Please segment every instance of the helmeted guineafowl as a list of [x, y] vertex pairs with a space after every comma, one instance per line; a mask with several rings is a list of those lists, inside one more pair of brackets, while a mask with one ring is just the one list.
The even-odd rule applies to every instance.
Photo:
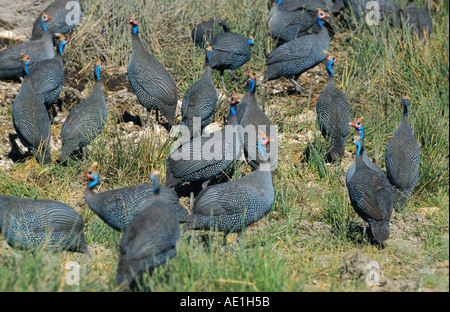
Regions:
[[[196, 82], [186, 90], [182, 103], [182, 125], [187, 126], [192, 137], [196, 132], [196, 135], [201, 135], [202, 130], [212, 121], [217, 104], [217, 92], [215, 88], [211, 71], [211, 66], [206, 56], [205, 58], [203, 75]], [[200, 128], [196, 129], [193, 129], [194, 123], [194, 118], [198, 118], [200, 122], [199, 124]]]
[[[53, 36], [57, 33], [66, 34], [72, 30], [79, 22], [81, 18], [81, 11], [80, 6], [77, 0], [56, 0], [43, 10], [54, 18], [46, 24], [49, 33]], [[40, 20], [38, 16], [35, 21], [32, 30], [32, 39], [36, 39], [42, 37], [43, 33], [43, 30], [40, 26]]]
[[308, 10], [301, 10], [291, 11], [280, 7], [278, 3], [275, 3], [271, 9], [268, 16], [267, 24], [271, 37], [278, 40], [282, 43], [290, 41], [295, 38], [303, 36], [308, 34], [308, 30], [317, 25], [316, 20], [316, 14]]
[[100, 72], [103, 66], [101, 62], [98, 58], [94, 57], [94, 75], [95, 83], [90, 95], [85, 99], [79, 103], [70, 111], [63, 124], [61, 132], [61, 137], [62, 143], [61, 152], [59, 157], [59, 161], [62, 162], [69, 158], [77, 148], [81, 148], [82, 149], [91, 143], [95, 138], [103, 129], [107, 120], [108, 112], [102, 88], [102, 84], [100, 78]]
[[221, 78], [224, 92], [228, 92], [225, 86], [224, 79], [224, 70], [234, 70], [239, 68], [250, 60], [251, 56], [251, 49], [250, 47], [254, 45], [254, 41], [253, 37], [247, 38], [240, 34], [231, 32], [225, 32], [217, 34], [208, 44], [213, 48], [205, 51], [212, 68], [219, 71]]
[[394, 208], [397, 210], [401, 210], [405, 203], [410, 197], [419, 179], [420, 151], [420, 147], [412, 131], [408, 120], [408, 116], [410, 99], [406, 96], [402, 98], [403, 114], [401, 121], [393, 136], [389, 140], [386, 146], [385, 159], [387, 176], [395, 189], [396, 204]]
[[68, 250], [89, 253], [87, 244], [84, 237], [83, 228], [84, 224], [81, 217], [74, 209], [63, 203], [55, 201], [30, 199], [4, 195], [0, 195], [0, 231], [11, 246], [21, 249], [28, 249], [43, 248], [56, 251]]
[[[241, 144], [240, 129], [235, 127], [238, 124], [235, 116], [228, 121], [227, 126], [209, 134], [205, 134], [199, 137], [195, 137], [191, 140], [183, 143], [171, 153], [167, 161], [166, 185], [170, 187], [174, 187], [185, 182], [205, 182], [215, 177], [227, 169], [236, 158], [241, 150]], [[231, 99], [231, 105], [235, 105], [238, 100], [237, 96]]]
[[352, 142], [357, 148], [354, 170], [352, 174], [346, 176], [346, 183], [348, 190], [351, 203], [355, 211], [365, 222], [369, 223], [374, 239], [380, 243], [386, 241], [390, 235], [390, 220], [393, 210], [393, 205], [394, 201], [388, 179], [382, 172], [373, 170], [368, 167], [361, 156], [364, 149], [364, 145], [358, 133], [357, 135], [353, 137]]
[[255, 96], [256, 90], [256, 82], [257, 84], [255, 73], [248, 74], [247, 85], [247, 91], [249, 89], [246, 107], [240, 123], [243, 128], [243, 139], [244, 143], [243, 145], [245, 156], [249, 164], [252, 168], [256, 169], [261, 161], [258, 151], [258, 133], [263, 132], [264, 135], [271, 138], [270, 142], [267, 143], [266, 148], [265, 158], [269, 158], [272, 172], [274, 171], [277, 165], [277, 135], [273, 131], [273, 124], [267, 116], [261, 109]]
[[170, 125], [174, 125], [178, 96], [176, 84], [171, 76], [161, 63], [156, 60], [145, 48], [138, 34], [138, 23], [134, 14], [128, 23], [132, 26], [131, 31], [133, 48], [130, 60], [127, 69], [129, 80], [134, 91], [139, 101], [147, 110], [147, 125], [149, 125], [149, 115], [151, 109], [156, 110], [156, 121], [159, 122], [158, 111], [165, 117]]
[[411, 33], [417, 35], [421, 41], [429, 36], [432, 30], [433, 24], [432, 18], [427, 10], [419, 8], [414, 4], [414, 0], [410, 0], [406, 10], [402, 12], [402, 18], [403, 18], [402, 22], [406, 23], [407, 27], [410, 29]]
[[176, 243], [180, 236], [180, 230], [179, 221], [174, 211], [170, 209], [167, 202], [159, 193], [159, 173], [153, 173], [152, 178], [155, 187], [154, 194], [155, 200], [147, 203], [143, 210], [135, 219], [124, 231], [120, 243], [120, 252], [116, 280], [116, 284], [122, 288], [133, 286], [133, 281], [143, 272], [149, 271], [150, 275], [154, 268], [165, 263], [176, 255]]
[[32, 87], [29, 75], [28, 65], [32, 61], [29, 56], [22, 54], [24, 77], [21, 87], [13, 103], [11, 112], [13, 124], [17, 134], [23, 145], [32, 151], [39, 164], [43, 165], [47, 165], [51, 163], [50, 147], [51, 135], [51, 123], [46, 109], [44, 104], [36, 95]]
[[328, 50], [330, 40], [328, 32], [325, 26], [321, 23], [329, 14], [320, 9], [317, 9], [317, 15], [316, 19], [318, 24], [321, 28], [320, 32], [316, 34], [312, 34], [296, 38], [278, 47], [269, 54], [266, 61], [267, 68], [263, 79], [263, 83], [272, 80], [277, 79], [282, 77], [289, 78], [299, 92], [303, 89], [296, 81], [301, 74], [311, 68], [319, 64], [325, 60], [327, 56], [321, 51]]
[[[21, 54], [29, 55], [33, 63], [27, 68], [31, 71], [35, 65], [44, 60], [54, 58], [54, 48], [51, 34], [47, 31], [45, 31], [43, 36], [39, 39], [33, 40], [18, 44], [0, 51], [0, 80], [6, 80], [11, 79], [16, 80], [23, 76]], [[45, 29], [45, 24], [53, 18], [51, 16], [41, 11], [40, 26]]]
[[337, 58], [326, 51], [322, 51], [327, 55], [327, 66], [326, 66], [329, 76], [327, 84], [317, 101], [316, 109], [319, 126], [323, 136], [328, 142], [329, 155], [332, 161], [336, 161], [344, 156], [346, 143], [349, 130], [349, 124], [351, 120], [351, 115], [350, 110], [346, 96], [336, 87], [333, 70], [332, 68], [337, 59]]
[[[232, 232], [238, 232], [238, 242], [242, 244], [242, 233], [245, 227], [256, 222], [262, 218], [271, 210], [274, 200], [274, 193], [270, 165], [268, 158], [261, 162], [258, 169], [251, 174], [242, 178], [228, 182], [212, 185], [206, 188], [200, 192], [195, 200], [192, 213], [188, 222], [184, 225], [183, 230], [215, 230], [227, 233]], [[263, 159], [265, 154], [264, 147], [270, 140], [268, 137], [259, 139], [259, 151]]]
[[195, 45], [201, 48], [205, 48], [207, 43], [216, 35], [221, 32], [229, 32], [230, 28], [228, 24], [224, 21], [219, 21], [217, 22], [213, 20], [209, 20], [207, 21], [203, 21], [195, 25], [191, 32], [191, 36], [193, 41]]
[[[84, 173], [86, 178], [90, 181], [86, 188], [84, 195], [87, 204], [104, 222], [117, 231], [123, 231], [148, 204], [156, 200], [153, 193], [156, 185], [148, 183], [100, 192], [98, 193], [93, 191], [98, 184], [100, 178], [97, 169], [98, 163], [94, 161], [89, 170]], [[176, 194], [173, 190], [165, 186], [160, 186], [160, 197], [166, 201], [168, 207], [174, 211], [178, 216], [181, 222], [186, 222], [187, 211], [182, 207]]]
[[57, 53], [53, 59], [49, 59], [39, 62], [30, 72], [31, 83], [37, 97], [45, 104], [51, 120], [56, 114], [53, 105], [60, 94], [64, 81], [64, 74], [62, 54], [65, 46], [69, 41], [69, 38], [61, 34], [56, 33], [55, 36], [59, 38], [57, 45]]

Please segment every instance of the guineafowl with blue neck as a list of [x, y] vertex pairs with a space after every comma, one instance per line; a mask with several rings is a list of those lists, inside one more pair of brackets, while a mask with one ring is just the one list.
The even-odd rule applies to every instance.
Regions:
[[[351, 203], [355, 211], [362, 219], [369, 224], [372, 233], [375, 240], [379, 243], [386, 241], [390, 235], [390, 220], [393, 210], [394, 199], [389, 182], [385, 175], [379, 170], [374, 170], [368, 167], [362, 156], [365, 147], [359, 133], [353, 137], [352, 142], [357, 148], [356, 156], [354, 162], [354, 171], [350, 174], [346, 174], [346, 183], [348, 190]], [[366, 222], [364, 228], [364, 234], [365, 234]]]
[[269, 54], [266, 61], [267, 68], [263, 79], [263, 83], [284, 77], [290, 79], [298, 92], [304, 91], [297, 81], [301, 74], [323, 62], [327, 57], [322, 51], [328, 51], [330, 40], [328, 32], [326, 28], [323, 24], [323, 20], [330, 15], [321, 9], [317, 9], [316, 21], [321, 29], [319, 33], [315, 34], [311, 34], [294, 39], [278, 47]]
[[[206, 182], [215, 177], [227, 169], [236, 158], [241, 150], [241, 139], [239, 129], [234, 127], [238, 125], [236, 113], [229, 120], [227, 126], [209, 134], [205, 134], [199, 137], [195, 137], [192, 139], [183, 143], [174, 150], [170, 155], [167, 161], [166, 186], [175, 187], [186, 182]], [[230, 103], [230, 111], [239, 100], [238, 97], [232, 97]], [[206, 150], [212, 154], [205, 155]], [[206, 143], [210, 148], [205, 148]], [[211, 146], [214, 150], [210, 150]], [[215, 149], [219, 146], [219, 150]]]
[[28, 70], [32, 70], [35, 65], [44, 60], [54, 58], [54, 50], [52, 37], [45, 26], [53, 17], [43, 12], [41, 12], [40, 25], [43, 29], [44, 33], [41, 38], [18, 44], [0, 51], [0, 80], [17, 80], [23, 75], [21, 53], [30, 56], [32, 63], [28, 65]]
[[[211, 65], [208, 58], [205, 56], [204, 67], [203, 65], [204, 70], [199, 80], [196, 82], [186, 90], [182, 103], [182, 125], [188, 127], [190, 132], [191, 136], [197, 135], [201, 135], [202, 130], [212, 121], [216, 108], [218, 99], [217, 98], [217, 92], [214, 85], [211, 69]], [[195, 129], [196, 135], [194, 132], [194, 119], [199, 118], [199, 129]], [[208, 47], [207, 50], [212, 48]]]
[[254, 37], [247, 38], [240, 34], [231, 32], [223, 32], [215, 36], [210, 42], [211, 49], [206, 50], [207, 57], [212, 68], [219, 71], [221, 77], [223, 90], [228, 93], [224, 80], [224, 71], [228, 69], [231, 74], [231, 71], [239, 68], [249, 61], [251, 57], [251, 48], [254, 44]]
[[108, 111], [105, 100], [102, 88], [102, 84], [100, 78], [100, 72], [103, 66], [100, 60], [96, 57], [94, 57], [94, 77], [95, 83], [90, 95], [85, 99], [79, 103], [70, 111], [63, 124], [61, 134], [62, 145], [59, 159], [60, 163], [66, 161], [76, 150], [80, 148], [82, 149], [91, 143], [102, 131], [106, 123], [108, 115]]
[[135, 218], [141, 212], [151, 203], [156, 200], [154, 193], [156, 187], [159, 187], [159, 196], [166, 201], [168, 207], [176, 213], [181, 223], [186, 222], [188, 214], [179, 202], [179, 198], [173, 190], [163, 185], [158, 186], [155, 184], [147, 183], [100, 192], [95, 192], [94, 189], [98, 186], [100, 177], [97, 169], [98, 163], [94, 162], [88, 170], [84, 174], [89, 181], [84, 194], [85, 200], [90, 209], [96, 213], [107, 225], [118, 231], [123, 231]]
[[165, 263], [176, 256], [176, 246], [177, 242], [180, 237], [180, 230], [179, 221], [175, 212], [169, 208], [167, 202], [160, 194], [159, 181], [160, 177], [158, 172], [154, 172], [151, 177], [155, 188], [153, 194], [154, 200], [147, 203], [143, 210], [124, 231], [119, 245], [120, 251], [116, 279], [116, 284], [122, 288], [134, 287], [136, 280], [144, 272], [148, 272], [151, 274], [154, 268]]
[[44, 248], [48, 250], [59, 251], [67, 250], [85, 253], [89, 253], [88, 246], [85, 240], [83, 231], [84, 223], [80, 215], [71, 207], [63, 203], [55, 201], [23, 198], [12, 196], [0, 195], [0, 231], [11, 246], [21, 249], [37, 249]]
[[69, 41], [69, 38], [61, 34], [58, 33], [54, 35], [59, 38], [57, 45], [57, 52], [54, 58], [45, 60], [40, 62], [31, 70], [30, 75], [31, 83], [35, 92], [37, 97], [45, 104], [48, 111], [51, 121], [56, 114], [56, 112], [53, 105], [60, 94], [64, 81], [64, 75], [63, 60], [62, 56], [64, 48]]
[[131, 32], [133, 49], [127, 69], [129, 81], [138, 99], [139, 103], [147, 109], [147, 127], [150, 123], [150, 110], [156, 110], [156, 121], [159, 122], [159, 111], [168, 120], [168, 128], [175, 124], [175, 118], [178, 96], [176, 84], [171, 76], [164, 66], [153, 57], [145, 48], [139, 36], [137, 17], [133, 14], [129, 22], [131, 26]]
[[47, 165], [51, 163], [50, 145], [51, 137], [51, 122], [44, 103], [39, 99], [35, 93], [31, 83], [28, 66], [32, 61], [29, 56], [22, 54], [23, 69], [24, 75], [23, 81], [20, 89], [13, 103], [11, 112], [12, 116], [13, 125], [20, 140], [23, 145], [32, 151], [39, 164], [43, 165]]
[[[59, 33], [64, 35], [70, 32], [79, 22], [81, 18], [81, 11], [80, 6], [78, 0], [56, 0], [44, 9], [43, 11], [49, 14], [53, 17], [52, 20], [47, 23], [46, 27], [49, 33], [54, 37]], [[32, 40], [38, 39], [43, 36], [44, 31], [40, 26], [40, 20], [38, 16], [35, 21], [33, 25], [32, 32]]]
[[349, 124], [351, 120], [351, 115], [350, 110], [346, 96], [336, 86], [334, 76], [333, 67], [337, 59], [337, 58], [326, 51], [322, 51], [327, 55], [327, 69], [329, 76], [327, 84], [317, 101], [316, 109], [319, 126], [322, 132], [323, 137], [327, 140], [329, 151], [329, 155], [332, 161], [340, 160], [344, 156], [346, 143], [349, 130]]
[[263, 156], [269, 156], [265, 152], [265, 147], [271, 138], [261, 136], [258, 140], [258, 150], [262, 160], [257, 170], [251, 174], [242, 178], [223, 183], [212, 185], [204, 189], [200, 192], [195, 200], [192, 213], [189, 221], [183, 226], [183, 231], [190, 230], [215, 230], [227, 233], [234, 232], [238, 233], [237, 242], [243, 244], [242, 237], [245, 228], [261, 219], [271, 210], [274, 200], [274, 192], [269, 158]]
[[386, 146], [385, 159], [387, 175], [391, 184], [395, 189], [395, 195], [396, 201], [395, 210], [401, 210], [411, 195], [419, 180], [420, 152], [420, 146], [412, 131], [408, 119], [410, 99], [406, 95], [402, 100], [403, 112], [401, 121], [393, 135], [389, 140]]

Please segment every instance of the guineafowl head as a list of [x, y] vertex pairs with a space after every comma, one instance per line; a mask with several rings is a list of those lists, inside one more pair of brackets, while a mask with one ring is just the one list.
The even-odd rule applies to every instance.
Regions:
[[44, 32], [48, 31], [47, 30], [46, 23], [53, 18], [49, 15], [42, 11], [40, 12], [41, 14], [41, 24]]
[[239, 97], [236, 96], [233, 90], [233, 95], [231, 99], [230, 100], [230, 110], [233, 116], [236, 114], [236, 110], [235, 107], [239, 102]]
[[128, 23], [131, 25], [132, 25], [132, 34], [137, 35], [138, 33], [138, 25], [137, 18], [135, 16], [135, 12], [130, 19]]
[[322, 10], [323, 9], [317, 8], [316, 9], [318, 13], [317, 16], [317, 22], [320, 27], [324, 26], [323, 25], [322, 21], [327, 17], [329, 17], [329, 14]]
[[332, 68], [332, 67], [337, 60], [337, 57], [332, 55], [330, 52], [326, 51], [321, 51], [326, 55], [327, 55], [326, 61], [327, 63], [327, 69], [330, 75], [330, 76], [334, 76], [334, 74]]
[[408, 116], [408, 108], [410, 100], [411, 99], [407, 96], [403, 96], [402, 101], [403, 110], [403, 114], [404, 116]]
[[360, 136], [362, 141], [364, 138], [364, 126], [363, 128], [364, 117], [362, 117], [357, 120], [349, 123], [349, 125], [353, 126], [356, 130], [359, 130]]
[[23, 70], [26, 75], [29, 75], [28, 65], [31, 63], [31, 57], [22, 53], [21, 54], [21, 58], [22, 62]]
[[159, 194], [160, 188], [160, 172], [155, 170], [151, 172], [150, 178], [153, 183], [154, 188], [153, 191], [154, 194]]
[[95, 79], [98, 81], [100, 81], [100, 72], [103, 66], [101, 62], [98, 58], [94, 56], [95, 63], [94, 64]]
[[254, 73], [249, 73], [247, 77], [247, 89], [249, 90], [250, 94], [253, 94], [255, 90], [256, 86], [256, 74]]
[[63, 54], [63, 50], [66, 44], [70, 41], [69, 37], [67, 37], [59, 33], [55, 33], [55, 36], [59, 38], [58, 46], [58, 52], [61, 56]]
[[98, 162], [94, 162], [88, 170], [89, 171], [84, 172], [84, 175], [90, 182], [88, 186], [90, 188], [92, 188], [99, 184], [99, 174], [97, 170]]

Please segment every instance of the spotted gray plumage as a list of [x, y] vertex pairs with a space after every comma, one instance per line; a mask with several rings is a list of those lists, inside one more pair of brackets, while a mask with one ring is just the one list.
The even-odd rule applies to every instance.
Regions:
[[107, 120], [108, 113], [100, 79], [100, 70], [102, 66], [101, 62], [96, 58], [94, 65], [94, 75], [95, 83], [91, 93], [88, 97], [75, 106], [69, 113], [64, 122], [62, 127], [61, 134], [62, 145], [60, 154], [59, 161], [64, 161], [71, 156], [76, 149], [85, 147], [90, 144], [95, 137], [101, 133]]
[[132, 26], [131, 32], [133, 49], [127, 69], [129, 81], [139, 101], [147, 110], [147, 124], [149, 124], [149, 113], [151, 109], [161, 112], [163, 116], [167, 119], [170, 125], [175, 124], [175, 116], [177, 105], [178, 96], [176, 84], [170, 74], [160, 62], [147, 51], [139, 37], [137, 21], [133, 16], [129, 22]]
[[[18, 44], [0, 51], [0, 80], [19, 79], [22, 75], [22, 65], [21, 54], [29, 55], [32, 61], [29, 66], [30, 71], [40, 62], [47, 59], [54, 59], [54, 48], [51, 34], [49, 32], [45, 32], [41, 38]], [[45, 24], [47, 19], [51, 19], [51, 17], [43, 13], [41, 18], [43, 23]]]
[[226, 233], [231, 232], [238, 232], [238, 242], [240, 238], [245, 227], [256, 222], [262, 218], [271, 210], [274, 200], [274, 192], [270, 167], [267, 157], [260, 165], [256, 171], [249, 175], [239, 179], [224, 183], [217, 184], [207, 187], [200, 192], [195, 200], [190, 220], [184, 226], [183, 230], [207, 230], [212, 229]]
[[[96, 183], [89, 183], [85, 191], [85, 200], [90, 209], [96, 213], [104, 222], [117, 231], [123, 231], [135, 218], [146, 207], [151, 203], [156, 200], [154, 193], [154, 184], [148, 183], [100, 192], [98, 193], [94, 192], [94, 188], [97, 186], [99, 175], [94, 165], [84, 174], [87, 178]], [[178, 196], [173, 190], [161, 184], [159, 193], [161, 198], [166, 202], [168, 207], [176, 213], [181, 222], [185, 222], [187, 218], [187, 211], [180, 205]]]
[[308, 34], [308, 30], [316, 25], [316, 13], [306, 10], [291, 11], [281, 8], [276, 2], [269, 12], [267, 23], [270, 35], [274, 38], [283, 42], [287, 42], [297, 37], [300, 37]]
[[[237, 123], [236, 116], [229, 120], [228, 126], [234, 127], [225, 127], [212, 133], [196, 137], [189, 141], [181, 144], [177, 149], [172, 152], [167, 161], [166, 184], [169, 187], [174, 187], [185, 182], [207, 181], [213, 178], [227, 169], [239, 154], [241, 147], [241, 141], [239, 129], [236, 128]], [[221, 147], [217, 151], [216, 147]], [[206, 151], [211, 154], [206, 155]], [[208, 148], [204, 147], [208, 144]]]
[[62, 89], [64, 81], [64, 74], [62, 54], [64, 47], [68, 42], [68, 38], [58, 34], [60, 37], [57, 44], [57, 53], [53, 59], [49, 59], [39, 62], [30, 72], [31, 83], [37, 97], [46, 105], [51, 120], [53, 117], [53, 113], [49, 111], [53, 110], [53, 104], [58, 97]]
[[346, 143], [349, 132], [349, 124], [351, 120], [351, 115], [350, 110], [346, 96], [336, 87], [333, 70], [332, 67], [335, 62], [336, 58], [330, 55], [327, 59], [327, 70], [329, 74], [329, 78], [326, 86], [319, 97], [317, 101], [316, 109], [318, 122], [323, 136], [328, 141], [329, 155], [333, 161], [340, 159], [344, 156]]
[[[116, 284], [122, 287], [126, 287], [131, 286], [133, 282], [142, 272], [147, 271], [152, 272], [154, 268], [164, 263], [176, 255], [176, 243], [180, 236], [180, 230], [178, 218], [174, 211], [168, 207], [166, 200], [159, 196], [158, 187], [154, 193], [155, 200], [148, 203], [144, 209], [124, 231], [120, 243], [120, 251], [116, 279]], [[154, 181], [155, 185], [158, 185], [159, 181]]]
[[195, 25], [191, 32], [191, 37], [194, 43], [201, 48], [205, 48], [207, 43], [216, 35], [221, 32], [229, 32], [230, 28], [228, 24], [224, 21], [219, 21], [217, 22], [213, 20], [209, 20], [207, 21], [203, 21]]
[[416, 34], [421, 40], [429, 36], [432, 30], [433, 24], [432, 18], [427, 10], [419, 8], [415, 5], [413, 0], [410, 1], [405, 11], [402, 12], [402, 16], [403, 18], [402, 22], [405, 22], [407, 26], [413, 34]]
[[373, 237], [380, 243], [386, 241], [390, 235], [390, 219], [392, 214], [394, 201], [388, 179], [382, 172], [373, 170], [368, 167], [361, 156], [362, 151], [364, 151], [364, 147], [363, 142], [359, 136], [354, 136], [353, 141], [357, 148], [357, 153], [354, 161], [355, 165], [353, 175], [346, 175], [346, 183], [348, 190], [351, 203], [355, 211], [365, 222], [369, 223]]
[[419, 179], [420, 153], [420, 148], [419, 144], [415, 138], [408, 120], [409, 98], [405, 97], [402, 101], [403, 109], [403, 115], [401, 121], [394, 134], [389, 140], [386, 146], [385, 159], [387, 176], [395, 190], [396, 203], [395, 210], [401, 210], [405, 203], [410, 197]]
[[211, 67], [207, 59], [205, 60], [203, 73], [199, 80], [196, 82], [186, 90], [182, 103], [182, 125], [188, 126], [191, 136], [194, 136], [193, 122], [194, 118], [200, 118], [200, 129], [194, 129], [199, 131], [200, 135], [202, 131], [213, 119], [217, 104], [217, 92], [215, 88], [211, 71]]
[[30, 58], [23, 60], [24, 78], [20, 89], [13, 103], [11, 114], [14, 128], [22, 144], [32, 151], [39, 164], [43, 165], [47, 165], [51, 163], [50, 147], [51, 135], [51, 123], [45, 105], [36, 95], [32, 87], [30, 78], [27, 72], [27, 67], [30, 62]]
[[[78, 0], [56, 0], [43, 10], [45, 12], [53, 17], [47, 24], [48, 31], [53, 37], [57, 33], [66, 34], [72, 30], [79, 22], [81, 18], [81, 11], [80, 6]], [[35, 21], [33, 25], [32, 32], [32, 39], [36, 39], [42, 37], [43, 33], [43, 29], [39, 26], [41, 22], [39, 16]]]
[[76, 251], [84, 253], [89, 253], [87, 244], [84, 237], [83, 228], [84, 224], [80, 215], [72, 208], [61, 202], [46, 200], [40, 200], [16, 197], [12, 196], [0, 195], [0, 231], [11, 246], [21, 249], [26, 249], [43, 248], [59, 251], [65, 250]]
[[[278, 47], [269, 54], [266, 61], [267, 68], [262, 83], [283, 77], [297, 80], [302, 73], [324, 61], [326, 57], [322, 51], [328, 51], [330, 39], [326, 27], [322, 25], [322, 19], [328, 16], [325, 12], [318, 10], [317, 21], [321, 28], [320, 32], [316, 34], [312, 34], [296, 38]], [[300, 87], [296, 85], [297, 90]]]
[[269, 9], [270, 9], [277, 4], [283, 9], [290, 11], [307, 10], [314, 10], [318, 8], [328, 12], [337, 12], [341, 10], [343, 6], [343, 0], [268, 0], [268, 5]]

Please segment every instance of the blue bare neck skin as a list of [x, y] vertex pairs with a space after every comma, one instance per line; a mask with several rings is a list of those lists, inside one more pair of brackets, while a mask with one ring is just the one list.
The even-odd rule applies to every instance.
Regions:
[[253, 45], [254, 44], [254, 40], [250, 39], [248, 39], [248, 43], [249, 45]]
[[361, 125], [358, 130], [360, 131], [360, 135], [362, 142], [364, 139], [364, 127]]
[[43, 18], [41, 22], [44, 33], [45, 32], [47, 32], [46, 22]]
[[404, 99], [402, 100], [403, 110], [403, 114], [404, 116], [408, 116], [409, 109], [408, 111], [409, 104], [409, 100], [408, 99]]
[[153, 183], [153, 194], [155, 194], [155, 195], [159, 193], [159, 186], [155, 178], [155, 177], [152, 176], [151, 179]]
[[29, 72], [28, 68], [29, 62], [25, 62], [24, 68], [24, 72], [27, 74], [25, 75], [29, 75]]
[[211, 56], [213, 51], [211, 50], [213, 49], [211, 49], [208, 54], [208, 62], [211, 66]]
[[283, 0], [279, 0], [278, 2], [278, 6], [281, 5], [282, 1]]
[[98, 174], [94, 174], [93, 176], [93, 180], [89, 183], [88, 187], [91, 189], [98, 185], [99, 181], [99, 177]]
[[356, 157], [359, 157], [361, 152], [361, 145], [359, 141], [356, 141], [355, 144], [357, 146], [357, 150]]
[[258, 150], [261, 156], [264, 156], [265, 153], [263, 148], [262, 146], [262, 142], [260, 141], [258, 141]]
[[97, 81], [100, 81], [100, 71], [102, 67], [101, 65], [99, 66], [97, 66], [95, 70], [96, 78]]
[[133, 23], [133, 34], [136, 35], [138, 34], [138, 25], [134, 25]]
[[317, 22], [320, 27], [322, 28], [323, 24], [321, 19], [318, 15], [317, 20]]
[[58, 51], [59, 51], [59, 55], [63, 56], [61, 55], [63, 55], [63, 51], [65, 46], [65, 44], [62, 40], [61, 43], [60, 43]]
[[334, 63], [334, 62], [330, 60], [331, 61], [328, 61], [327, 67], [329, 75], [332, 76], [334, 76], [333, 69], [332, 71], [332, 66]]
[[234, 106], [234, 103], [230, 108], [230, 110], [233, 116], [237, 115], [236, 114], [236, 110]]
[[254, 80], [253, 79], [249, 79], [248, 82], [248, 87], [250, 94], [253, 94], [254, 92], [255, 87], [254, 82]]

